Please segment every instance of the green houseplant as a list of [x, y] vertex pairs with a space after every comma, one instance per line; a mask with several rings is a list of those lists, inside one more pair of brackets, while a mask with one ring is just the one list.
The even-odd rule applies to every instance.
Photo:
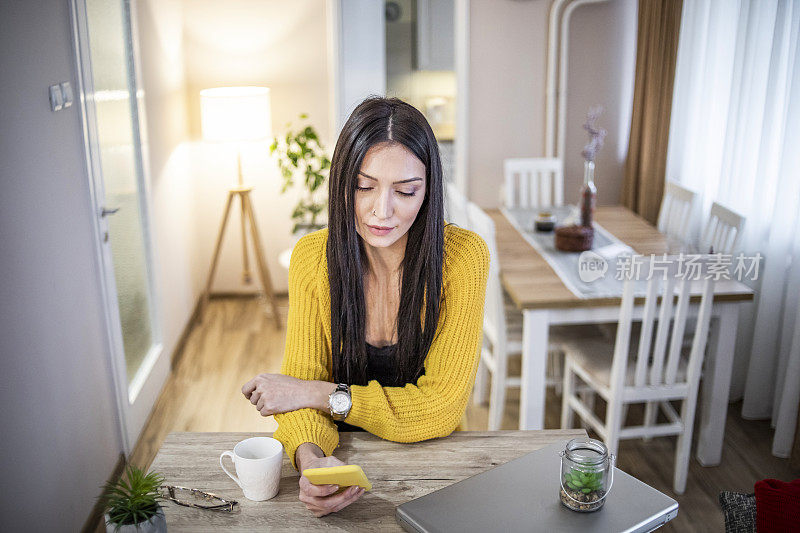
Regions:
[[147, 473], [131, 464], [126, 467], [126, 474], [115, 482], [108, 482], [105, 486], [103, 501], [107, 532], [137, 533], [166, 532], [166, 520], [159, 502], [163, 500], [159, 490], [164, 481], [163, 475], [153, 472]]
[[603, 506], [605, 493], [604, 486], [604, 481], [605, 471], [601, 471], [572, 468], [567, 472], [563, 473], [562, 477], [561, 492], [561, 500], [568, 507], [574, 510], [581, 511], [593, 511], [598, 509]]
[[[326, 225], [317, 219], [325, 209], [327, 204], [327, 198], [318, 193], [327, 180], [331, 163], [315, 129], [309, 124], [296, 131], [291, 129], [291, 123], [287, 123], [287, 131], [284, 137], [275, 137], [270, 147], [270, 154], [276, 155], [283, 179], [282, 194], [295, 185], [297, 179], [302, 182], [303, 192], [292, 213], [293, 226], [292, 233], [297, 236], [319, 229]], [[298, 117], [302, 120], [307, 120], [308, 115], [304, 113]]]

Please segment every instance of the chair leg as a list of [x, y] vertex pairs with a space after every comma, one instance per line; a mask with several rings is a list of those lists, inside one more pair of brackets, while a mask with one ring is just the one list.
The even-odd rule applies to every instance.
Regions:
[[621, 428], [624, 422], [622, 418], [623, 412], [627, 410], [627, 405], [622, 402], [618, 397], [614, 397], [607, 405], [606, 424], [606, 431], [607, 435], [606, 442], [606, 446], [611, 454], [617, 455], [618, 451], [619, 439]]
[[563, 372], [562, 406], [561, 417], [561, 429], [571, 429], [573, 422], [573, 413], [569, 403], [570, 398], [572, 397], [574, 388], [574, 375], [572, 371], [570, 359], [565, 357]]
[[548, 350], [548, 362], [547, 373], [555, 383], [554, 384], [554, 390], [557, 396], [562, 394], [563, 366], [563, 352], [556, 350]]
[[492, 374], [489, 407], [488, 431], [496, 431], [500, 429], [505, 404], [506, 386], [505, 377], [505, 369], [498, 368]]
[[681, 419], [684, 425], [684, 430], [678, 437], [676, 447], [674, 479], [673, 484], [674, 491], [678, 494], [683, 494], [686, 487], [690, 457], [693, 428], [697, 399], [697, 388], [683, 401], [681, 412]]
[[489, 370], [482, 358], [480, 358], [473, 391], [473, 405], [481, 405], [485, 404], [486, 400], [489, 375]]
[[[655, 424], [658, 411], [658, 402], [647, 402], [645, 407], [644, 422], [644, 428], [651, 428]], [[643, 437], [643, 441], [650, 441], [653, 437], [647, 433]]]

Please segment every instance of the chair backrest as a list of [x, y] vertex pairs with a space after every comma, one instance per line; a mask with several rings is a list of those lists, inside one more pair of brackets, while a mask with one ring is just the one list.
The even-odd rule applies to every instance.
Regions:
[[[682, 263], [673, 257], [660, 258], [640, 263], [642, 275], [654, 272], [647, 285], [637, 351], [634, 358], [629, 361], [635, 289], [638, 284], [631, 280], [625, 280], [610, 381], [612, 389], [621, 390], [624, 385], [629, 365], [635, 365], [633, 386], [638, 388], [650, 385], [677, 385], [678, 372], [685, 330], [694, 327], [692, 344], [686, 374], [686, 384], [693, 386], [699, 381], [701, 367], [707, 341], [715, 281], [713, 275], [709, 275], [708, 265], [713, 262], [713, 256], [701, 255]], [[689, 313], [690, 289], [693, 285], [700, 286], [702, 294], [696, 321], [686, 321]]]
[[714, 201], [711, 208], [708, 220], [701, 236], [700, 243], [702, 253], [712, 253], [731, 254], [736, 251], [741, 240], [746, 220], [745, 217], [725, 207]]
[[491, 344], [493, 350], [505, 350], [506, 340], [505, 314], [499, 264], [494, 222], [483, 210], [473, 203], [469, 202], [467, 208], [469, 218], [472, 224], [472, 230], [482, 237], [486, 243], [490, 254], [490, 263], [484, 308], [484, 335]]
[[504, 185], [503, 202], [506, 207], [546, 207], [563, 205], [563, 162], [557, 158], [514, 158], [504, 160]]
[[657, 227], [660, 232], [686, 242], [690, 241], [689, 229], [697, 193], [683, 187], [675, 182], [667, 180], [657, 222]]
[[444, 190], [445, 194], [445, 219], [448, 221], [466, 229], [471, 229], [467, 209], [468, 200], [454, 184], [446, 181]]

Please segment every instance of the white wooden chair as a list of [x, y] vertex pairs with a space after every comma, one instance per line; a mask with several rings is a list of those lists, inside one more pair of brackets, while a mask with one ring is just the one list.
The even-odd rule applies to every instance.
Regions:
[[484, 345], [481, 349], [481, 357], [475, 386], [474, 397], [475, 403], [482, 403], [486, 395], [489, 374], [491, 374], [491, 396], [489, 402], [489, 417], [488, 426], [489, 430], [499, 430], [501, 421], [507, 387], [520, 387], [520, 378], [508, 378], [507, 372], [508, 353], [522, 353], [522, 344], [515, 339], [509, 339], [505, 321], [505, 310], [499, 272], [499, 266], [494, 223], [491, 218], [473, 203], [469, 203], [467, 207], [473, 230], [483, 238], [489, 248], [490, 263], [484, 307]]
[[454, 184], [450, 182], [445, 182], [444, 192], [445, 194], [445, 218], [448, 222], [453, 223], [465, 229], [470, 229], [470, 222], [468, 218], [467, 209], [468, 200]]
[[[657, 227], [658, 231], [681, 242], [688, 244], [693, 240], [690, 233], [692, 215], [694, 211], [694, 206], [697, 197], [697, 193], [680, 185], [669, 179], [666, 183], [657, 221]], [[601, 324], [600, 328], [608, 340], [613, 340], [614, 330], [613, 324]]]
[[705, 253], [712, 253], [731, 254], [737, 250], [743, 234], [746, 218], [714, 201], [711, 207], [709, 217], [700, 238], [700, 252]]
[[504, 160], [504, 181], [503, 202], [506, 207], [538, 207], [559, 206], [563, 205], [563, 164], [561, 160], [556, 158], [515, 158]]
[[[500, 272], [494, 222], [482, 209], [470, 202], [467, 208], [471, 229], [480, 235], [486, 243], [490, 253], [490, 264], [484, 308], [484, 343], [474, 389], [473, 403], [481, 404], [485, 401], [487, 390], [490, 386], [488, 430], [493, 431], [500, 430], [507, 388], [520, 387], [521, 377], [508, 375], [509, 357], [522, 356], [522, 315], [504, 295], [500, 279]], [[557, 345], [583, 329], [579, 326], [564, 326], [559, 328], [551, 328], [550, 336], [552, 344]], [[548, 355], [548, 364], [551, 368], [560, 363], [561, 353], [552, 349]], [[550, 385], [561, 385], [560, 381], [550, 380]]]
[[657, 222], [657, 227], [660, 232], [685, 242], [690, 242], [691, 238], [689, 234], [691, 219], [697, 195], [694, 191], [685, 188], [675, 182], [667, 180]]
[[[604, 337], [569, 340], [561, 344], [565, 354], [561, 423], [563, 429], [572, 427], [574, 412], [603, 439], [611, 452], [617, 454], [619, 439], [678, 435], [676, 448], [673, 487], [681, 495], [685, 490], [700, 375], [707, 341], [714, 287], [714, 278], [701, 280], [702, 293], [691, 347], [687, 355], [683, 342], [689, 307], [691, 280], [676, 279], [677, 261], [668, 266], [668, 279], [662, 282], [659, 275], [648, 282], [639, 336], [631, 335], [635, 282], [625, 281], [615, 343], [611, 345]], [[625, 427], [624, 408], [631, 403], [644, 403], [663, 410], [667, 423], [656, 423], [654, 414], [645, 412], [645, 418], [651, 417], [654, 423]], [[600, 395], [607, 403], [605, 421], [601, 421], [576, 393], [576, 376], [591, 390]], [[670, 402], [682, 399], [680, 414], [675, 411]], [[676, 291], [678, 301], [673, 305]]]

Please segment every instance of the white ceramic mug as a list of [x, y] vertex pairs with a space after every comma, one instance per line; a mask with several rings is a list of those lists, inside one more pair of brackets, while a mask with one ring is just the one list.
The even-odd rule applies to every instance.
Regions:
[[[235, 445], [233, 451], [224, 451], [220, 456], [220, 465], [227, 475], [237, 483], [243, 491], [245, 497], [254, 501], [264, 501], [272, 498], [278, 493], [283, 459], [283, 445], [275, 439], [268, 437], [253, 437], [244, 440]], [[236, 476], [227, 470], [223, 463], [223, 459], [226, 455], [232, 458], [236, 472]]]

